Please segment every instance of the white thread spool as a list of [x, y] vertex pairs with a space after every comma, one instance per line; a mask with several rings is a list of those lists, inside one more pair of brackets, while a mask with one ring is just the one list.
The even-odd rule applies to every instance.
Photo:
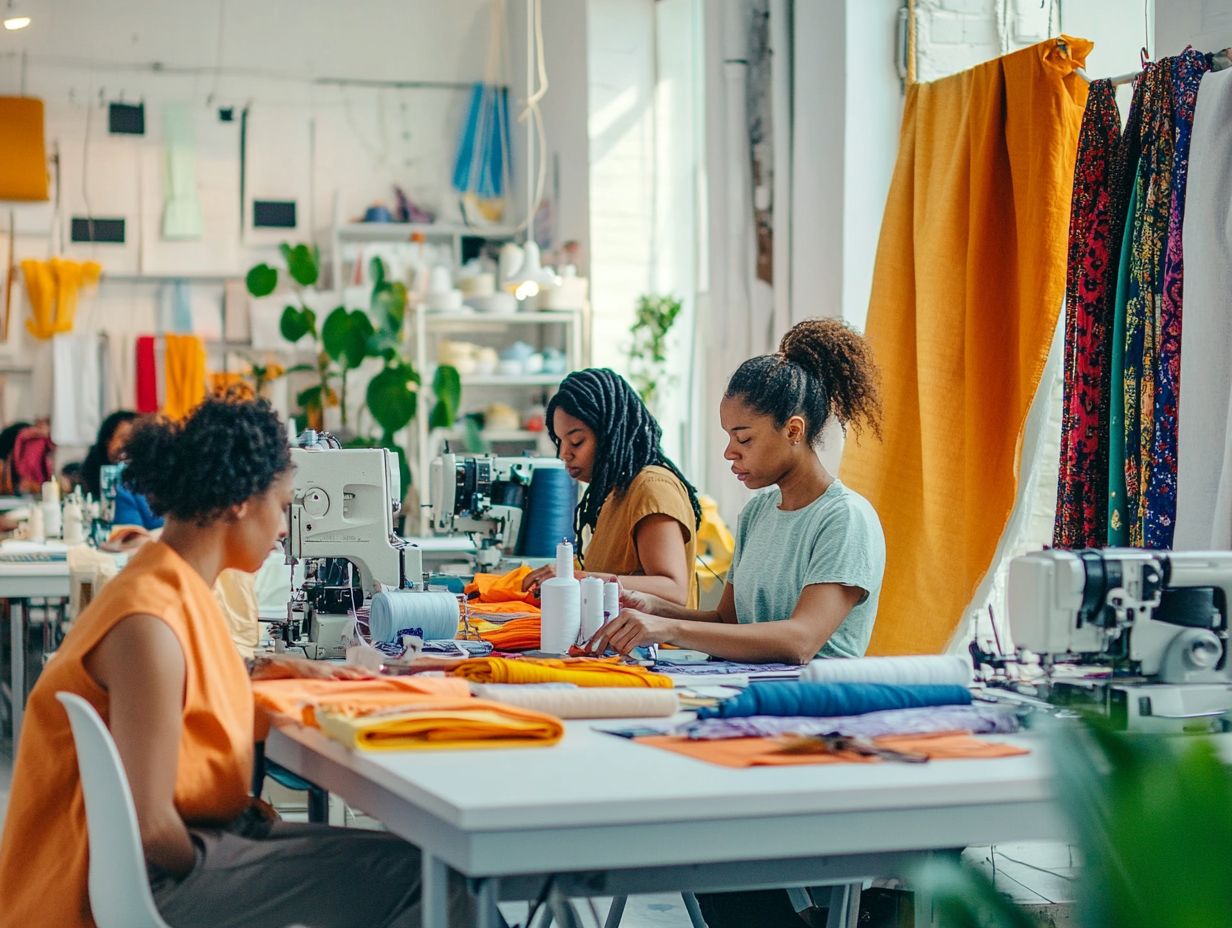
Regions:
[[581, 582], [581, 630], [579, 644], [586, 644], [600, 629], [604, 623], [604, 582], [596, 577], [586, 577]]
[[574, 577], [574, 556], [573, 545], [567, 541], [563, 541], [557, 545], [556, 554], [555, 573], [557, 578], [567, 579]]
[[576, 579], [556, 577], [545, 581], [541, 587], [541, 635], [540, 650], [553, 654], [566, 654], [577, 639], [581, 628], [580, 584]]
[[605, 624], [618, 616], [619, 612], [619, 596], [620, 590], [619, 583], [615, 581], [609, 581], [604, 584], [603, 595], [603, 621]]
[[42, 485], [42, 504], [43, 518], [45, 537], [58, 538], [62, 532], [62, 518], [59, 483], [53, 481], [48, 481]]
[[455, 637], [459, 620], [457, 600], [452, 593], [400, 590], [380, 591], [372, 597], [369, 610], [369, 633], [374, 642], [395, 642], [403, 631], [419, 632], [422, 640], [447, 640]]

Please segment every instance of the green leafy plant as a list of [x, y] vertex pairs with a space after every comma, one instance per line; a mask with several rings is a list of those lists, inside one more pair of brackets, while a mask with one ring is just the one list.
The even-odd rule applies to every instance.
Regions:
[[659, 388], [674, 381], [667, 371], [668, 335], [682, 308], [682, 301], [673, 295], [645, 294], [638, 298], [635, 321], [630, 330], [632, 337], [628, 353], [630, 381], [645, 403], [652, 408], [659, 395]]
[[[1075, 923], [1085, 928], [1186, 928], [1227, 923], [1232, 904], [1232, 773], [1210, 740], [1200, 738], [1170, 739], [1156, 735], [1129, 735], [1112, 731], [1105, 722], [1094, 720], [1082, 725], [1066, 725], [1053, 733], [1051, 751], [1056, 771], [1056, 794], [1081, 851], [1084, 871], [1076, 884]], [[983, 873], [939, 864], [925, 872], [923, 882], [932, 891], [941, 925], [1027, 928], [1035, 923], [995, 890]]]
[[[380, 360], [380, 367], [365, 387], [364, 408], [375, 426], [375, 434], [360, 431], [348, 440], [349, 447], [385, 447], [397, 453], [404, 488], [410, 484], [410, 474], [404, 449], [396, 442], [396, 435], [413, 421], [418, 411], [421, 374], [405, 356], [402, 335], [409, 300], [404, 283], [389, 280], [382, 260], [374, 257], [369, 266], [373, 284], [368, 310], [335, 307], [319, 327], [316, 314], [303, 300], [303, 290], [316, 284], [320, 273], [319, 253], [313, 245], [281, 245], [281, 251], [297, 305], [287, 304], [280, 319], [280, 332], [293, 345], [310, 336], [315, 349], [313, 363], [294, 366], [286, 373], [311, 372], [316, 382], [297, 394], [297, 401], [305, 413], [305, 423], [321, 427], [325, 407], [340, 405], [343, 429], [349, 431], [348, 375], [370, 359]], [[429, 416], [433, 427], [454, 422], [461, 402], [461, 379], [455, 367], [444, 365], [437, 368], [433, 378], [434, 404]], [[268, 296], [279, 287], [279, 270], [262, 263], [249, 270], [247, 277], [248, 290], [254, 297]]]

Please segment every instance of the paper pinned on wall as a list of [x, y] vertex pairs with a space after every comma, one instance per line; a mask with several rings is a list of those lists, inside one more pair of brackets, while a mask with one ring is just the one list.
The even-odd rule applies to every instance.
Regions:
[[165, 200], [162, 218], [162, 233], [164, 238], [173, 240], [200, 239], [203, 229], [202, 207], [197, 188], [196, 173], [196, 137], [193, 113], [184, 104], [169, 104], [163, 107], [163, 133], [166, 163], [164, 181]]

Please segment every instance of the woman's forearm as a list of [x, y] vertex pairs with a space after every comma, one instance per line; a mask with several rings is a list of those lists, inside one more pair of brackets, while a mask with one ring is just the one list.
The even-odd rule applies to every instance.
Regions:
[[729, 624], [717, 619], [707, 623], [686, 620], [674, 622], [666, 642], [679, 647], [701, 651], [721, 659], [758, 663], [775, 662], [804, 665], [816, 655], [817, 646], [790, 621], [746, 624]]
[[612, 579], [619, 583], [623, 589], [632, 590], [646, 595], [655, 597], [656, 601], [661, 601], [666, 605], [684, 609], [688, 598], [688, 587], [671, 577], [666, 576], [630, 575], [615, 575], [599, 574], [605, 580]]
[[153, 816], [147, 815], [147, 821], [142, 823], [141, 838], [145, 858], [150, 863], [176, 876], [183, 876], [191, 870], [194, 862], [194, 847], [187, 827], [173, 807]]

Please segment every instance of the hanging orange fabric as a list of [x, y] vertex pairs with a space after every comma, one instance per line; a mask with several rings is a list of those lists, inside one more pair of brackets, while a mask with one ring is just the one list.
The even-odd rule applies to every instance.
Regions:
[[881, 227], [866, 333], [885, 377], [883, 439], [846, 443], [841, 478], [874, 505], [885, 529], [888, 567], [868, 654], [936, 653], [946, 648], [992, 559], [1017, 497], [1019, 452], [1027, 414], [1040, 381], [1064, 297], [1071, 184], [1087, 84], [1076, 72], [1094, 45], [1085, 39], [1064, 37], [1044, 42], [937, 82], [908, 86], [896, 166]]
[[49, 199], [48, 173], [44, 131], [44, 105], [42, 100], [30, 97], [0, 97], [0, 151], [5, 154], [0, 160], [0, 200], [45, 201]]
[[161, 413], [173, 420], [179, 420], [187, 417], [206, 397], [206, 354], [204, 344], [198, 336], [167, 334], [165, 338], [165, 397]]
[[58, 258], [45, 261], [27, 259], [20, 262], [31, 314], [26, 323], [27, 331], [36, 338], [46, 340], [56, 335], [73, 331], [79, 295], [82, 289], [91, 289], [96, 286], [101, 274], [101, 266], [96, 262], [79, 262]]

